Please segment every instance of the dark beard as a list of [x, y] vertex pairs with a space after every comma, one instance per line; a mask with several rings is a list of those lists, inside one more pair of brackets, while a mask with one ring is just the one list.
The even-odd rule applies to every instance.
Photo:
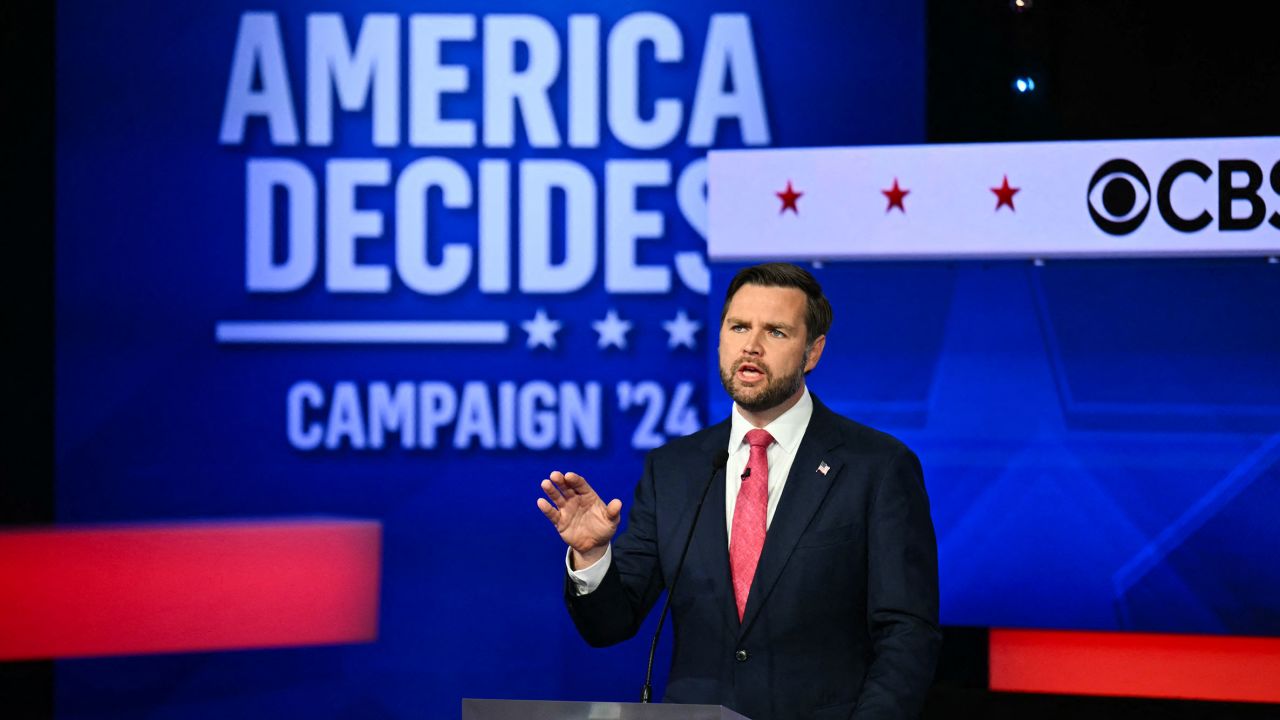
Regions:
[[[720, 377], [725, 390], [740, 407], [749, 412], [757, 413], [766, 411], [778, 406], [793, 396], [802, 387], [804, 380], [803, 368], [807, 361], [808, 353], [806, 352], [800, 366], [794, 374], [779, 378], [775, 381], [766, 371], [769, 381], [761, 393], [753, 399], [746, 396], [736, 384], [734, 375], [744, 361], [740, 360], [733, 365], [728, 372], [721, 368]], [[752, 363], [764, 370], [765, 368], [758, 363]]]

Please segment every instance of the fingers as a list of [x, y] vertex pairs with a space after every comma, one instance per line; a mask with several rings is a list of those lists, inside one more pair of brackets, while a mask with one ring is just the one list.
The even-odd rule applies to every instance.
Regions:
[[[564, 473], [553, 471], [549, 478], [561, 495], [568, 498], [578, 495], [588, 495], [594, 492], [592, 488], [582, 476], [572, 472]], [[557, 499], [553, 497], [553, 501]]]
[[[569, 481], [566, 475], [558, 471], [553, 471], [550, 475], [549, 479], [554, 484], [557, 491], [566, 498], [576, 494]], [[572, 472], [568, 475], [574, 475]]]
[[574, 494], [588, 494], [594, 492], [583, 476], [570, 472], [563, 476], [565, 489]]
[[[598, 503], [600, 498], [595, 498], [593, 492], [582, 476], [572, 473], [563, 473], [554, 471], [539, 484], [547, 499], [537, 499], [538, 507], [549, 520], [558, 526], [561, 518], [561, 509], [575, 497], [583, 496], [588, 504]], [[615, 498], [605, 509], [607, 518], [616, 525], [622, 503]]]
[[537, 505], [539, 509], [544, 515], [550, 521], [554, 524], [558, 524], [559, 516], [559, 510], [551, 503], [544, 499], [539, 498], [537, 501]]
[[543, 491], [554, 506], [558, 507], [562, 505], [565, 499], [559, 487], [549, 479], [544, 479], [540, 486]]
[[609, 503], [606, 507], [606, 511], [608, 518], [612, 521], [616, 522], [619, 518], [622, 505], [621, 501], [616, 498], [609, 502]]

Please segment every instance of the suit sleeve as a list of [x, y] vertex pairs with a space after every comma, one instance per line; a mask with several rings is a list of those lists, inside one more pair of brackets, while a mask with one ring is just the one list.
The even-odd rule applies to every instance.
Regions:
[[565, 580], [565, 598], [569, 613], [581, 636], [592, 646], [601, 647], [616, 644], [634, 636], [663, 589], [664, 583], [659, 561], [656, 518], [656, 496], [653, 453], [646, 458], [644, 475], [637, 486], [625, 531], [613, 542], [611, 563], [599, 587], [586, 595], [577, 595], [567, 572]]
[[938, 586], [936, 541], [919, 460], [904, 446], [890, 462], [874, 488], [868, 519], [868, 627], [872, 638], [874, 655], [853, 718], [858, 720], [915, 718], [920, 714], [934, 674], [941, 641], [938, 619]]

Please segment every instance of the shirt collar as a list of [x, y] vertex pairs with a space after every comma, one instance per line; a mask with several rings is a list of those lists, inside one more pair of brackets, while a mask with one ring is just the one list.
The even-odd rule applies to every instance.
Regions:
[[[813, 410], [813, 401], [806, 386], [796, 404], [763, 428], [775, 439], [773, 440], [791, 454], [796, 452], [811, 418]], [[735, 402], [731, 416], [731, 424], [728, 449], [731, 454], [740, 448], [745, 443], [745, 434], [755, 428], [740, 413]]]

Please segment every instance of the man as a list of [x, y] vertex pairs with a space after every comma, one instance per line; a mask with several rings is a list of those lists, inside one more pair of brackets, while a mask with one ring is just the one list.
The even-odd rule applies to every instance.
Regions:
[[[818, 283], [807, 271], [793, 265], [774, 263], [744, 269], [730, 283], [722, 313], [719, 350], [720, 379], [735, 403], [730, 419], [650, 452], [630, 513], [627, 531], [614, 540], [622, 505], [616, 498], [606, 505], [580, 475], [555, 473], [541, 483], [547, 498], [537, 503], [569, 546], [566, 602], [579, 632], [593, 646], [610, 645], [632, 637], [673, 575], [692, 525], [692, 543], [672, 600], [675, 643], [665, 702], [722, 704], [755, 720], [802, 718], [908, 718], [918, 716], [933, 675], [939, 644], [936, 544], [918, 459], [900, 441], [831, 412], [806, 390], [805, 376], [821, 359], [833, 313]], [[695, 526], [693, 512], [709, 478], [713, 485]], [[729, 452], [725, 470], [714, 469], [716, 454]]]

